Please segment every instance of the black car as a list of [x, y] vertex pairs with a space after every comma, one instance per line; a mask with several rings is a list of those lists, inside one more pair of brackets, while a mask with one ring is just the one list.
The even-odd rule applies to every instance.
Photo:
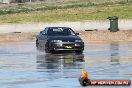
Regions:
[[79, 36], [78, 37], [79, 33], [75, 33], [71, 28], [67, 27], [46, 27], [44, 30], [39, 33], [39, 35], [37, 35], [36, 40], [36, 46], [39, 47], [44, 47], [46, 53], [53, 53], [59, 51], [75, 51], [77, 53], [82, 53], [84, 49], [84, 43], [80, 37]]

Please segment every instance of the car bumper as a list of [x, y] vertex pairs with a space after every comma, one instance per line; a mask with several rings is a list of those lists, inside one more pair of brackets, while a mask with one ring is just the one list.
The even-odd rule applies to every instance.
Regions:
[[71, 51], [79, 50], [83, 51], [84, 49], [84, 43], [82, 42], [77, 43], [75, 42], [65, 42], [57, 43], [53, 42], [49, 44], [49, 48], [50, 50], [61, 51], [61, 50], [64, 51], [68, 51], [66, 50]]

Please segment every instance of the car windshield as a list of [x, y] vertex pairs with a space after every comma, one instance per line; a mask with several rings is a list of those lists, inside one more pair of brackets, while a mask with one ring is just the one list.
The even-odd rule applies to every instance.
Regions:
[[75, 33], [72, 29], [68, 28], [49, 28], [47, 34], [52, 36], [61, 35], [75, 35]]

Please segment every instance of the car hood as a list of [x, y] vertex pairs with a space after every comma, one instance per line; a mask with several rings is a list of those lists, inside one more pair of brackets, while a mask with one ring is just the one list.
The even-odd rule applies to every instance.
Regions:
[[78, 36], [73, 35], [70, 35], [66, 36], [48, 36], [48, 39], [51, 40], [80, 40], [82, 39]]

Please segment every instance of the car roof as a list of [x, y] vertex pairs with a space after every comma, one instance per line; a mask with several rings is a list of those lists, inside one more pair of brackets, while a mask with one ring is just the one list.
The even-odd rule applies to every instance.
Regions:
[[45, 27], [49, 29], [50, 28], [64, 28], [65, 29], [70, 27]]

